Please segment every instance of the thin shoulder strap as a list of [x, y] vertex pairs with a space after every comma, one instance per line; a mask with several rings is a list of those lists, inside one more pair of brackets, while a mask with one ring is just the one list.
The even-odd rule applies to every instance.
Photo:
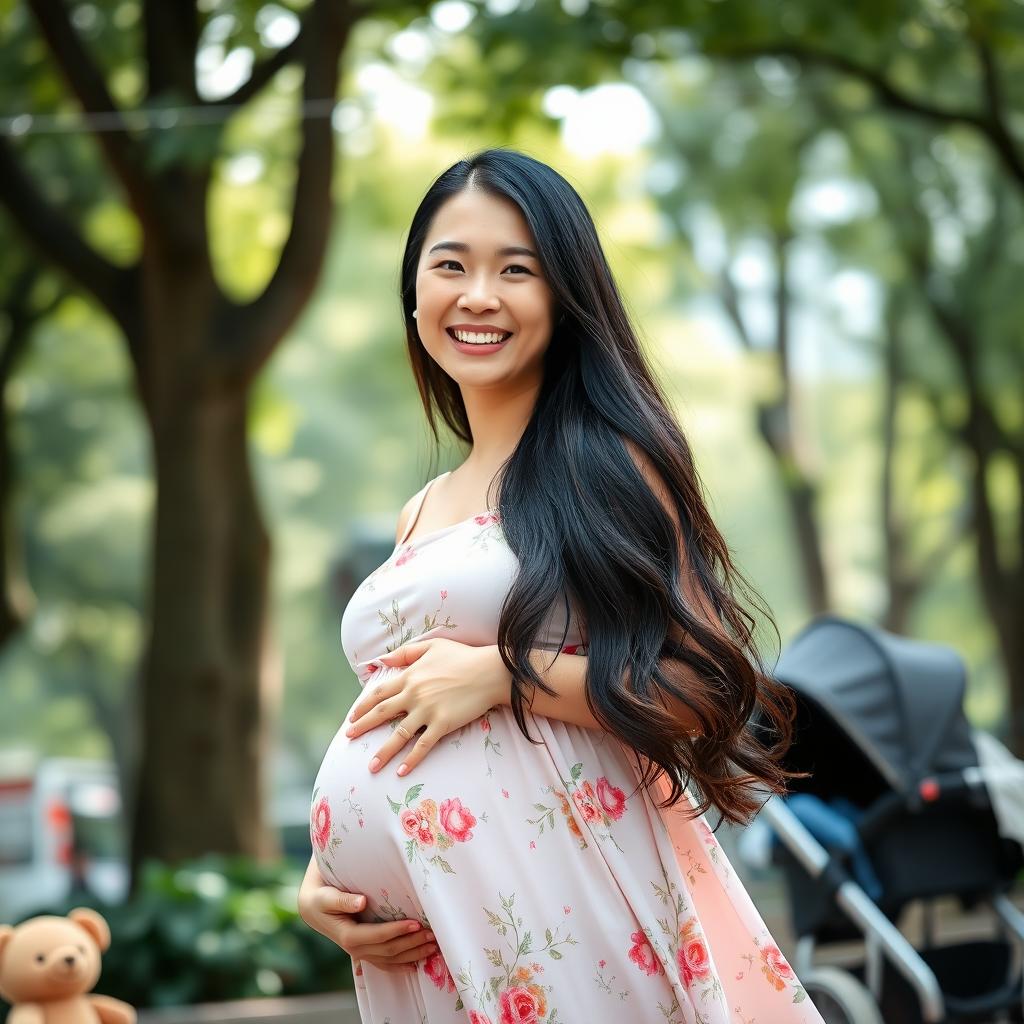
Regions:
[[403, 545], [417, 522], [424, 501], [426, 496], [434, 482], [448, 473], [443, 473], [429, 481], [419, 492], [418, 499], [414, 507], [408, 523], [397, 546]]

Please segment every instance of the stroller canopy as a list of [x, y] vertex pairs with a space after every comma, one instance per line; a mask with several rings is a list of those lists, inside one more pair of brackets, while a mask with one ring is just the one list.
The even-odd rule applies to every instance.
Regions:
[[782, 653], [774, 674], [777, 679], [822, 708], [869, 759], [896, 792], [913, 790], [922, 777], [934, 773], [959, 770], [979, 763], [963, 708], [966, 672], [958, 654], [947, 646], [908, 639], [874, 627], [831, 616], [820, 616], [808, 624]]

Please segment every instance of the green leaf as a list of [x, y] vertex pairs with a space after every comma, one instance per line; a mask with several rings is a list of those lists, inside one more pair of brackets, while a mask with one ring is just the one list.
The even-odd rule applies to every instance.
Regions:
[[423, 784], [418, 784], [411, 787], [407, 792], [405, 796], [405, 805], [407, 806], [418, 797], [423, 787]]
[[581, 777], [583, 769], [583, 764], [581, 762], [573, 765], [571, 769], [571, 777], [573, 782], [577, 782]]
[[388, 796], [388, 801], [391, 808], [395, 814], [400, 814], [402, 809], [402, 805], [398, 803], [389, 797]]
[[562, 954], [555, 948], [552, 948], [548, 950], [549, 955], [552, 959], [559, 960], [563, 958]]
[[545, 938], [547, 943], [550, 944], [552, 943], [553, 939], [552, 933], [550, 928], [545, 928]]
[[461, 995], [458, 999], [456, 1004], [454, 1008], [457, 1011], [464, 1009], [464, 1004]]

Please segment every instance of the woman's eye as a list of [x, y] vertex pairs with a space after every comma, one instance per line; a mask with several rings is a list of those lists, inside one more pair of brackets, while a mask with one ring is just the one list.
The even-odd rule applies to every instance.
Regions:
[[[448, 269], [448, 265], [460, 270], [463, 269], [461, 264], [457, 261], [449, 259], [441, 261], [437, 266], [438, 269]], [[514, 264], [505, 268], [506, 270], [517, 269], [527, 274], [532, 274], [532, 271], [522, 265]]]

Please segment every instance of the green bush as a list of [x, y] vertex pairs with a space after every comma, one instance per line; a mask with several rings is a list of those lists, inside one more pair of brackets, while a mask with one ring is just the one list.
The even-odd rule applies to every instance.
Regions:
[[137, 1007], [156, 1007], [264, 996], [316, 993], [352, 987], [351, 962], [346, 952], [308, 927], [297, 915], [296, 900], [304, 869], [289, 861], [266, 866], [248, 859], [211, 856], [173, 867], [151, 862], [143, 867], [135, 896], [124, 905], [112, 906], [80, 900], [52, 912], [65, 915], [72, 906], [90, 905], [104, 915], [111, 927], [112, 943], [103, 960], [103, 972], [95, 991], [118, 997]]

